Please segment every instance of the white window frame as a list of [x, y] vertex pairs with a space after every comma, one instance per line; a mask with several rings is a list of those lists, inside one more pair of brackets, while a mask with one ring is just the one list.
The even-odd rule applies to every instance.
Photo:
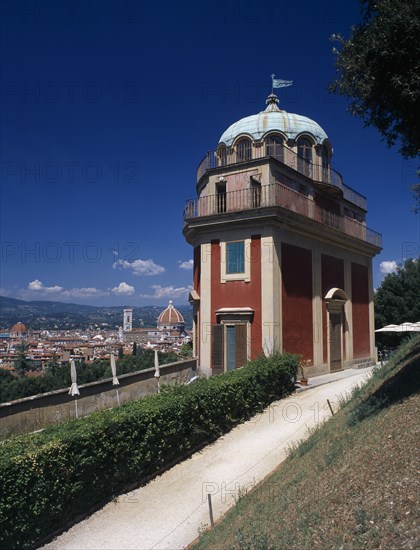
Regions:
[[[251, 239], [237, 239], [232, 241], [224, 242], [220, 242], [221, 254], [221, 283], [225, 283], [229, 281], [237, 280], [241, 280], [249, 283], [251, 279], [250, 275], [251, 253], [250, 255], [251, 247]], [[234, 243], [235, 242], [244, 242], [244, 272], [240, 273], [227, 273], [226, 266], [227, 268], [226, 257], [226, 244]]]

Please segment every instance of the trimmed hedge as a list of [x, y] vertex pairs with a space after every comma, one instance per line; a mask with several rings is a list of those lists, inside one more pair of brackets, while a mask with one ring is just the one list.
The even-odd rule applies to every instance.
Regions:
[[263, 409], [274, 400], [293, 392], [299, 364], [299, 357], [289, 354], [276, 354], [269, 358], [261, 357], [239, 370], [184, 386], [165, 388], [160, 395], [153, 395], [108, 411], [100, 411], [88, 417], [52, 426], [39, 433], [12, 438], [0, 444], [0, 547], [5, 548], [30, 548], [43, 538], [94, 507], [109, 500], [131, 485], [136, 484], [189, 454], [192, 450], [212, 440]]

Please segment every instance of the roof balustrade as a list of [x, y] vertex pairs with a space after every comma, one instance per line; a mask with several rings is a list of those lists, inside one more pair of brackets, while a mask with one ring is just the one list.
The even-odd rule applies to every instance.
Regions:
[[348, 186], [344, 184], [340, 173], [329, 166], [310, 162], [300, 157], [293, 151], [287, 147], [278, 144], [274, 147], [263, 143], [261, 146], [255, 146], [250, 149], [250, 156], [244, 159], [243, 150], [236, 147], [222, 147], [217, 150], [209, 151], [199, 165], [197, 172], [197, 182], [201, 179], [208, 170], [221, 167], [234, 165], [256, 159], [272, 157], [301, 174], [311, 179], [316, 183], [320, 183], [324, 185], [330, 185], [341, 190], [343, 194], [343, 198], [365, 210], [367, 209], [366, 204], [366, 198]]
[[281, 184], [277, 183], [250, 188], [210, 195], [204, 195], [199, 198], [186, 201], [184, 216], [185, 221], [208, 216], [222, 215], [229, 213], [253, 210], [276, 206], [281, 207], [334, 229], [378, 247], [382, 247], [382, 238], [380, 234], [368, 228], [365, 224], [342, 215], [337, 214], [320, 206], [313, 200], [300, 193]]

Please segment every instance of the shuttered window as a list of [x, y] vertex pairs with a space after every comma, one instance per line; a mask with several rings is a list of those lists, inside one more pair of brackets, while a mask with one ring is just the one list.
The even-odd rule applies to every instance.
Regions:
[[216, 375], [224, 372], [224, 325], [213, 325], [212, 328], [212, 375]]
[[[247, 324], [238, 324], [226, 325], [220, 324], [212, 326], [212, 375], [222, 374], [226, 370], [232, 370], [242, 367], [246, 364], [248, 358]], [[225, 359], [226, 361], [226, 369], [225, 368]]]
[[246, 364], [247, 360], [247, 350], [248, 346], [247, 339], [247, 325], [243, 324], [239, 324], [235, 326], [236, 330], [236, 368], [242, 367]]

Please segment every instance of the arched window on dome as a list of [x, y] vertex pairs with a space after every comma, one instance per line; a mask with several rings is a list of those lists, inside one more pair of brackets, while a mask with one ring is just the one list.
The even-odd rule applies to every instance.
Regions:
[[218, 151], [218, 166], [226, 166], [227, 164], [227, 149], [224, 145], [220, 147]]
[[322, 172], [322, 181], [325, 183], [329, 183], [330, 179], [329, 171], [330, 165], [330, 153], [328, 148], [325, 144], [324, 146], [323, 144], [321, 152]]
[[277, 135], [269, 135], [266, 139], [266, 155], [271, 156], [284, 163], [284, 141], [282, 137]]
[[312, 142], [307, 138], [303, 137], [298, 139], [298, 171], [309, 177], [312, 177]]
[[237, 143], [236, 148], [236, 158], [237, 162], [239, 162], [249, 160], [252, 158], [252, 147], [251, 140], [247, 138], [243, 138]]

